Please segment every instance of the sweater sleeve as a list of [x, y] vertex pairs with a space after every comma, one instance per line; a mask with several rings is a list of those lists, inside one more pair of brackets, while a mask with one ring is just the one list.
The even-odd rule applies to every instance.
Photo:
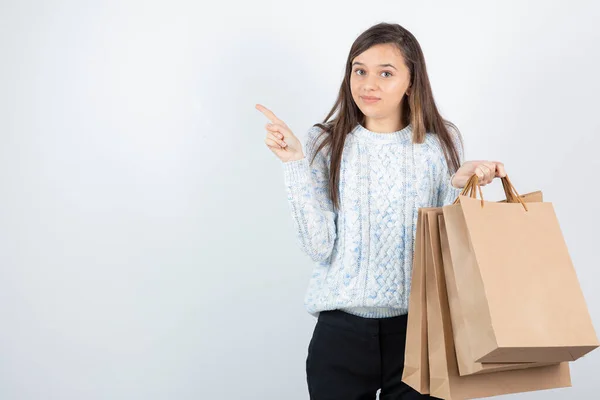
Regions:
[[322, 129], [313, 126], [309, 129], [305, 146], [305, 157], [299, 160], [295, 160], [282, 163], [289, 207], [291, 212], [298, 242], [303, 252], [316, 262], [327, 261], [331, 255], [336, 237], [336, 224], [337, 216], [334, 210], [329, 194], [329, 167], [330, 157], [325, 154], [326, 145], [318, 154], [311, 166], [310, 161], [324, 136], [318, 137]]
[[[452, 187], [451, 182], [454, 174], [450, 174], [448, 166], [446, 162], [443, 162], [442, 170], [442, 179], [438, 193], [439, 193], [438, 197], [437, 206], [441, 207], [452, 204], [462, 190], [463, 189]], [[464, 162], [464, 151], [462, 137], [459, 132], [451, 131], [452, 139], [457, 149], [461, 166]]]

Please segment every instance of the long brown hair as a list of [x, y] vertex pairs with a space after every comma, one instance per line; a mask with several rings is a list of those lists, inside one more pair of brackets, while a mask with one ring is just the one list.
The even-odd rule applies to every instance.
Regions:
[[[330, 159], [329, 178], [330, 196], [335, 208], [339, 208], [339, 200], [338, 191], [341, 160], [346, 137], [358, 123], [365, 126], [365, 116], [360, 110], [352, 98], [350, 80], [353, 59], [374, 45], [391, 43], [398, 47], [410, 72], [410, 78], [411, 94], [402, 101], [403, 125], [412, 124], [412, 143], [423, 143], [426, 132], [436, 133], [439, 138], [450, 173], [454, 173], [460, 166], [459, 154], [450, 134], [449, 128], [453, 129], [457, 134], [462, 146], [462, 139], [457, 127], [450, 122], [442, 118], [435, 104], [426, 69], [424, 57], [420, 46], [413, 34], [398, 24], [384, 23], [382, 22], [371, 27], [358, 36], [352, 45], [347, 60], [345, 74], [336, 102], [331, 110], [321, 123], [313, 124], [323, 130], [322, 135], [327, 134], [314, 153], [311, 163], [322, 148], [329, 145]], [[332, 120], [328, 121], [336, 111], [337, 115]]]

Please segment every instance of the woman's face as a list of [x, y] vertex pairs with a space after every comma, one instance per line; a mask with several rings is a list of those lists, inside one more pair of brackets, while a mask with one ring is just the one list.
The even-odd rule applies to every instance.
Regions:
[[[410, 73], [398, 48], [392, 44], [379, 44], [373, 46], [354, 58], [352, 66], [350, 81], [352, 96], [359, 109], [368, 117], [380, 119], [392, 116], [399, 116], [401, 102], [410, 82]], [[368, 97], [375, 97], [371, 102]]]

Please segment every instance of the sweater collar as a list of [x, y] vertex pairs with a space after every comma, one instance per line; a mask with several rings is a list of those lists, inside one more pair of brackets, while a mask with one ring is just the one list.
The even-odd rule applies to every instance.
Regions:
[[354, 129], [354, 133], [356, 137], [363, 138], [367, 140], [379, 142], [391, 142], [396, 141], [400, 139], [406, 138], [411, 136], [412, 131], [412, 126], [410, 123], [404, 128], [400, 130], [393, 132], [385, 133], [381, 133], [368, 130], [364, 126], [359, 123]]

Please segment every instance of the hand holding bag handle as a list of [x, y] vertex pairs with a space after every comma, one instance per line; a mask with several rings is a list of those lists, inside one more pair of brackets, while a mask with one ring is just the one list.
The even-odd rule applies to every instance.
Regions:
[[[459, 201], [460, 195], [467, 195], [472, 198], [476, 198], [476, 193], [478, 189], [481, 199], [481, 206], [484, 207], [484, 200], [480, 185], [479, 184], [479, 179], [477, 175], [473, 174], [469, 179], [459, 195], [452, 204], [457, 204]], [[528, 211], [527, 207], [525, 203], [512, 184], [507, 174], [506, 176], [501, 178], [501, 179], [506, 197], [508, 203], [514, 203], [518, 202], [522, 204], [526, 211]]]

